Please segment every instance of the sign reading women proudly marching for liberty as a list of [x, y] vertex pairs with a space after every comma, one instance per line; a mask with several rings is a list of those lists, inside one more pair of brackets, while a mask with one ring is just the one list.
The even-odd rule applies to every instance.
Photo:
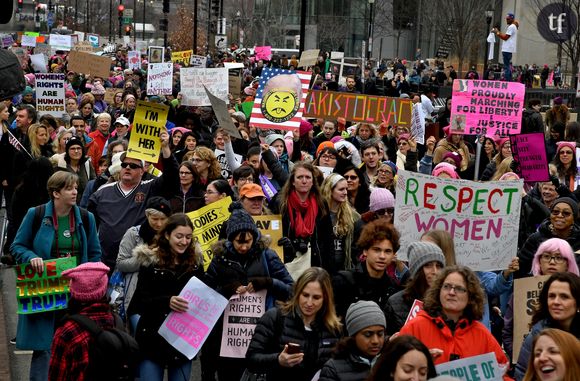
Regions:
[[394, 222], [401, 236], [401, 249], [398, 253], [399, 259], [406, 260], [405, 246], [412, 242], [418, 241], [425, 232], [436, 229], [445, 230], [454, 238], [457, 262], [478, 271], [488, 271], [506, 269], [517, 252], [517, 243], [520, 215], [522, 180], [516, 180], [480, 183], [471, 181], [442, 178], [400, 170], [396, 187], [396, 202]]
[[451, 130], [462, 134], [475, 135], [493, 135], [506, 136], [520, 133], [521, 127], [522, 113], [524, 109], [525, 84], [513, 82], [468, 80], [454, 80], [453, 85], [453, 98], [451, 110]]

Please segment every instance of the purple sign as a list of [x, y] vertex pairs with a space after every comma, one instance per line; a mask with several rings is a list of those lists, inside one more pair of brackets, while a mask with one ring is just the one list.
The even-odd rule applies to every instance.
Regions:
[[514, 160], [520, 163], [515, 172], [528, 183], [533, 182], [538, 182], [549, 181], [549, 173], [547, 156], [545, 146], [544, 133], [529, 133], [510, 136], [511, 144], [511, 148]]

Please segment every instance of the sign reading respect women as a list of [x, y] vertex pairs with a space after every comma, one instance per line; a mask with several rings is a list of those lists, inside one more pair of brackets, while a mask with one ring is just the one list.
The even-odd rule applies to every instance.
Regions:
[[[401, 234], [401, 244], [403, 248], [411, 242], [418, 241], [425, 232], [436, 229], [445, 230], [455, 239], [456, 259], [459, 264], [468, 266], [475, 270], [486, 271], [505, 269], [516, 254], [520, 215], [522, 180], [479, 183], [470, 181], [442, 178], [401, 170], [398, 174], [396, 194], [395, 225]], [[400, 250], [399, 259], [405, 260], [405, 250]]]

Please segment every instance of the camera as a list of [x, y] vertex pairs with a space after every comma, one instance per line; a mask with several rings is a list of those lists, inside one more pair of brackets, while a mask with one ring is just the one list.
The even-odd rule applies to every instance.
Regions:
[[307, 252], [308, 248], [308, 242], [302, 238], [298, 238], [294, 240], [293, 241], [293, 245], [296, 252], [305, 253]]

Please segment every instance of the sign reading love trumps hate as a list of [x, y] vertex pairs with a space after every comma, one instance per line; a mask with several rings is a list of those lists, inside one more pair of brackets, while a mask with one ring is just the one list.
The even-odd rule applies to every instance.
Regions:
[[[411, 242], [419, 241], [422, 234], [430, 230], [439, 229], [449, 232], [455, 241], [457, 263], [471, 267], [473, 270], [486, 271], [506, 269], [517, 252], [517, 243], [520, 215], [522, 180], [516, 180], [480, 183], [471, 181], [442, 178], [400, 170], [396, 187], [396, 202], [394, 222], [401, 235], [401, 244], [403, 248]], [[397, 255], [403, 260], [407, 260], [405, 250], [400, 250]]]
[[495, 135], [504, 136], [518, 134], [521, 129], [522, 114], [524, 107], [525, 85], [520, 83], [511, 82], [468, 80], [455, 80], [453, 84], [453, 98], [451, 112], [451, 130], [463, 134], [476, 135]]

